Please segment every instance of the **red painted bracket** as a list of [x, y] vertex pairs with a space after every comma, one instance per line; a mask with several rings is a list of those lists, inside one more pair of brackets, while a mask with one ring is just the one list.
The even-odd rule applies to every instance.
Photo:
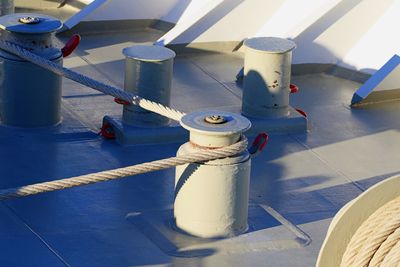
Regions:
[[81, 40], [81, 36], [78, 34], [76, 34], [72, 36], [71, 37], [65, 45], [61, 50], [63, 57], [67, 57], [68, 56], [76, 49], [79, 44]]

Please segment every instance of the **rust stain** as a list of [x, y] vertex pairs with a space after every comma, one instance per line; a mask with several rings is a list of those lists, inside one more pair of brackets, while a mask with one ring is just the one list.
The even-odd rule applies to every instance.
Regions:
[[202, 146], [192, 142], [193, 141], [189, 141], [189, 142], [192, 146], [193, 147], [199, 149], [207, 150], [211, 150], [221, 148], [223, 147], [210, 147]]

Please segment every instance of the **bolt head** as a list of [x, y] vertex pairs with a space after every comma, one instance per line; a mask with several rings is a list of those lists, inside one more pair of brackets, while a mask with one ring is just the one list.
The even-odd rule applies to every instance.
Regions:
[[210, 116], [206, 116], [204, 120], [205, 120], [205, 122], [212, 124], [221, 124], [227, 122], [227, 120], [224, 116], [220, 115], [208, 115]]
[[214, 110], [205, 110], [199, 111], [192, 112], [183, 116], [180, 123], [182, 127], [190, 131], [190, 142], [203, 147], [209, 147], [213, 148], [227, 146], [236, 142], [240, 139], [240, 135], [245, 131], [250, 128], [251, 122], [246, 118], [238, 114], [224, 111]]
[[20, 22], [24, 24], [36, 24], [40, 22], [41, 21], [40, 18], [36, 17], [26, 16], [28, 17], [23, 17], [19, 19], [19, 23]]

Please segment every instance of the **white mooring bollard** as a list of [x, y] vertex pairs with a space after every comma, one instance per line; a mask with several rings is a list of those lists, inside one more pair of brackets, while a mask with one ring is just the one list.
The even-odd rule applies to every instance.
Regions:
[[[239, 234], [247, 230], [248, 206], [250, 171], [250, 156], [247, 150], [235, 156], [223, 159], [215, 160], [203, 164], [188, 164], [176, 167], [175, 192], [174, 214], [176, 226], [181, 230], [192, 235], [205, 238], [225, 237]], [[190, 141], [182, 145], [177, 152], [178, 156], [195, 152], [201, 149], [210, 149], [228, 146], [239, 141], [243, 132], [250, 128], [251, 122], [243, 116], [232, 113], [219, 111], [201, 111], [188, 114], [182, 117], [181, 126], [190, 131]]]
[[[3, 124], [12, 126], [29, 128], [53, 126], [61, 122], [62, 77], [35, 65], [3, 50], [0, 50], [0, 115]], [[62, 22], [53, 17], [41, 14], [23, 13], [16, 13], [0, 17], [0, 28], [2, 29], [0, 37], [2, 41], [8, 41], [18, 45], [44, 58], [62, 66], [63, 58], [62, 49], [58, 48], [54, 45], [56, 31], [62, 27]]]
[[[123, 53], [126, 57], [125, 64], [125, 78], [124, 89], [139, 96], [167, 106], [170, 104], [170, 96], [173, 67], [173, 60], [175, 56], [175, 52], [165, 47], [150, 45], [134, 45], [134, 46], [123, 49]], [[122, 120], [124, 124], [136, 126], [149, 127], [163, 126], [169, 123], [169, 119], [167, 118], [134, 105], [124, 105]]]
[[284, 117], [289, 115], [289, 104], [291, 65], [292, 51], [296, 46], [294, 42], [285, 39], [272, 37], [259, 37], [255, 38], [247, 39], [244, 43], [246, 50], [244, 65], [244, 85], [242, 103], [242, 112], [244, 116], [259, 118], [275, 118]]
[[15, 12], [14, 1], [15, 0], [1, 0], [0, 3], [0, 16], [2, 16], [12, 14]]
[[[170, 106], [170, 100], [171, 86], [173, 74], [173, 62], [176, 55], [174, 51], [165, 47], [150, 45], [135, 45], [122, 50], [125, 57], [125, 71], [124, 90], [156, 103], [159, 103], [165, 106]], [[140, 107], [119, 99], [115, 99], [115, 103], [124, 104], [123, 109], [122, 116], [105, 116], [103, 119], [102, 133], [105, 128], [111, 134], [107, 136], [103, 134], [106, 138], [116, 138], [117, 142], [124, 145], [167, 142], [172, 141], [187, 140], [188, 133], [178, 123], [156, 113], [144, 109]]]

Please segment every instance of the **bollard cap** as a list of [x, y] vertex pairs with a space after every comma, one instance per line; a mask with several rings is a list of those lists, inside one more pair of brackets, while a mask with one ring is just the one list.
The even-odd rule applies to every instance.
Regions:
[[150, 45], [136, 45], [126, 48], [124, 48], [122, 52], [128, 58], [130, 58], [142, 61], [155, 62], [163, 61], [171, 59], [175, 57], [176, 55], [174, 51], [168, 48], [162, 46]]
[[296, 44], [292, 41], [286, 39], [274, 37], [254, 37], [256, 38], [252, 38], [245, 40], [244, 45], [247, 48], [258, 51], [264, 53], [279, 54], [283, 54], [291, 51], [296, 48]]
[[200, 146], [209, 147], [221, 147], [233, 144], [239, 140], [241, 134], [251, 127], [251, 122], [246, 118], [238, 114], [223, 111], [213, 110], [208, 110], [204, 111], [199, 111], [190, 113], [184, 116], [181, 120], [182, 127], [190, 131], [190, 141]]
[[62, 22], [59, 20], [53, 17], [41, 14], [27, 13], [17, 13], [0, 17], [0, 29], [15, 33], [28, 34], [42, 34], [54, 32], [62, 27]]

